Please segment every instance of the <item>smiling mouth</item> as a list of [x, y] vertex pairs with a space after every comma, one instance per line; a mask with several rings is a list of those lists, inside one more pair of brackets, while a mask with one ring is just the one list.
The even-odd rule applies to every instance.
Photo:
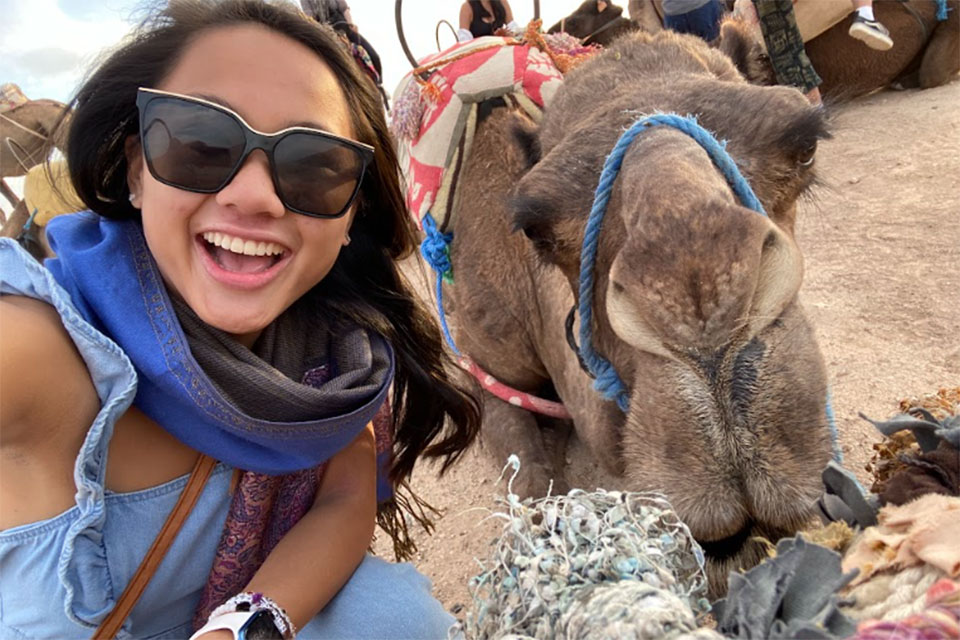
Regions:
[[229, 272], [243, 274], [255, 274], [265, 272], [282, 260], [287, 251], [277, 243], [247, 240], [219, 232], [204, 232], [201, 236], [205, 250], [219, 267]]

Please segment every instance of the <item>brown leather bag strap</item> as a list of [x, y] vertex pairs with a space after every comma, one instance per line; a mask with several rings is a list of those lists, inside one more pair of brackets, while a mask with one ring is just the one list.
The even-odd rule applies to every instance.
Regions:
[[209, 456], [201, 453], [177, 502], [131, 580], [119, 598], [115, 606], [94, 633], [92, 640], [113, 640], [143, 592], [195, 504], [207, 480], [217, 461]]

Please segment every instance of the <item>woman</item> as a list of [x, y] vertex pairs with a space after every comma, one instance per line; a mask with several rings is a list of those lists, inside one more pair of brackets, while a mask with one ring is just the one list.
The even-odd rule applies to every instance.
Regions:
[[506, 29], [512, 32], [519, 32], [519, 27], [514, 20], [508, 0], [470, 0], [463, 3], [460, 11], [459, 28], [457, 36], [459, 42], [465, 42], [477, 37], [494, 35], [501, 29]]
[[[477, 401], [445, 373], [440, 333], [402, 278], [396, 262], [411, 251], [415, 240], [399, 189], [397, 168], [378, 98], [331, 32], [279, 2], [179, 0], [147, 22], [104, 62], [77, 93], [66, 151], [74, 188], [91, 211], [54, 220], [48, 230], [57, 257], [42, 267], [7, 239], [0, 246], [0, 417], [3, 463], [0, 467], [0, 601], [0, 637], [88, 637], [111, 612], [188, 480], [210, 458], [218, 460], [180, 531], [123, 626], [130, 638], [194, 637], [229, 638], [259, 625], [277, 637], [442, 637], [452, 619], [429, 594], [429, 582], [407, 564], [391, 564], [368, 556], [378, 497], [409, 476], [420, 454], [454, 460], [475, 437], [479, 422]], [[394, 407], [392, 425], [369, 424], [389, 393]]]

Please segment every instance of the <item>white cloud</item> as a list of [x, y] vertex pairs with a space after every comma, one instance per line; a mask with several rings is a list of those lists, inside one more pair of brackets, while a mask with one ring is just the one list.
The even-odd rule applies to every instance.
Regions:
[[[0, 82], [16, 82], [30, 98], [50, 98], [67, 102], [101, 51], [117, 44], [131, 28], [129, 18], [142, 3], [138, 0], [71, 0], [66, 12], [56, 0], [0, 0], [0, 13], [3, 17], [3, 27], [0, 31]], [[394, 21], [394, 0], [348, 0], [354, 18], [363, 34], [380, 54], [384, 69], [384, 87], [391, 93], [401, 79], [411, 68], [401, 48]], [[436, 30], [439, 21], [445, 19], [456, 28], [461, 0], [405, 0], [403, 7], [404, 31], [413, 55], [420, 57], [437, 51]], [[547, 26], [573, 11], [582, 0], [540, 0], [541, 16]], [[513, 0], [511, 4], [518, 24], [525, 25], [533, 16], [533, 1]], [[454, 43], [454, 36], [447, 27], [441, 26], [439, 35], [441, 46], [446, 47]], [[300, 0], [288, 0], [298, 5]]]
[[0, 59], [5, 60], [0, 82], [16, 82], [30, 98], [49, 98], [67, 101], [90, 65], [103, 48], [117, 43], [129, 31], [130, 26], [123, 18], [125, 11], [117, 7], [110, 8], [91, 2], [91, 9], [83, 20], [68, 16], [54, 0], [1, 0], [0, 11], [4, 16], [4, 25], [0, 33]]

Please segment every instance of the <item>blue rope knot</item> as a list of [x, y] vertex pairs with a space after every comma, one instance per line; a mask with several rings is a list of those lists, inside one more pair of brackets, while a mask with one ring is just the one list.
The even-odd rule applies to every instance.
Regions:
[[452, 264], [450, 258], [450, 250], [449, 246], [453, 238], [453, 234], [440, 232], [432, 216], [428, 213], [423, 218], [422, 225], [425, 232], [425, 236], [421, 243], [420, 249], [421, 253], [429, 265], [442, 276], [447, 283], [452, 283]]
[[427, 262], [437, 273], [435, 288], [439, 319], [444, 337], [451, 350], [458, 356], [462, 356], [456, 345], [446, 320], [443, 302], [443, 282], [452, 283], [452, 264], [450, 258], [450, 244], [453, 238], [452, 232], [444, 233], [440, 232], [432, 216], [428, 213], [422, 218], [422, 225], [425, 235], [420, 247], [421, 253]]
[[950, 10], [947, 5], [947, 0], [936, 0], [937, 8], [936, 20], [943, 21], [947, 20], [948, 16], [948, 10]]
[[629, 394], [622, 381], [611, 363], [605, 361], [598, 364], [599, 368], [596, 375], [593, 385], [594, 389], [606, 398], [615, 400], [619, 408], [626, 414], [629, 407]]

